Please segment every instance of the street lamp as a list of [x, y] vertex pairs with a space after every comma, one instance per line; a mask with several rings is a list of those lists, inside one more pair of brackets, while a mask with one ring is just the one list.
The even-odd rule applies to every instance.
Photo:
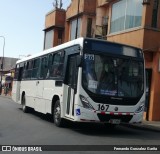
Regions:
[[1, 75], [0, 88], [0, 95], [2, 92], [2, 77], [3, 69], [4, 59], [4, 55], [5, 41], [5, 37], [4, 36], [0, 36], [2, 39], [3, 37], [4, 42], [3, 47], [3, 54], [2, 61], [0, 66], [1, 70]]

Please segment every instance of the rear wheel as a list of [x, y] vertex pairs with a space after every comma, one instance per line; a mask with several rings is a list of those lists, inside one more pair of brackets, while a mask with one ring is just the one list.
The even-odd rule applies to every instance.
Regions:
[[26, 106], [26, 102], [25, 95], [23, 95], [22, 98], [22, 109], [24, 113], [25, 113], [29, 112], [29, 108]]
[[61, 101], [57, 100], [54, 106], [53, 113], [53, 118], [55, 125], [59, 127], [63, 127], [64, 125], [64, 119], [61, 118], [61, 109], [60, 102]]

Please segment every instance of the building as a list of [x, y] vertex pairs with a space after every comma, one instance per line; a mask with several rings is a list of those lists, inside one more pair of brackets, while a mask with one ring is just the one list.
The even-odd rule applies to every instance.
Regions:
[[[14, 70], [16, 65], [16, 61], [19, 59], [15, 58], [4, 57], [4, 60], [3, 57], [0, 57], [0, 63], [2, 66], [2, 60], [3, 62], [3, 71], [1, 67], [0, 69], [0, 81], [2, 80], [2, 84], [3, 86], [6, 82], [8, 84], [10, 88], [12, 87], [12, 83], [14, 75]], [[1, 78], [2, 76], [2, 79]]]
[[46, 49], [50, 48], [54, 46], [56, 46], [64, 42], [64, 35], [65, 23], [65, 19], [66, 11], [62, 9], [57, 9], [59, 8], [55, 9], [46, 14], [45, 27], [44, 32], [45, 30], [44, 43], [44, 49]]
[[44, 47], [45, 49], [68, 41], [80, 36], [87, 37], [92, 37], [120, 43], [126, 44], [138, 47], [142, 49], [144, 53], [145, 61], [146, 74], [147, 84], [147, 90], [146, 113], [144, 116], [145, 119], [152, 121], [160, 121], [160, 88], [159, 84], [160, 80], [160, 20], [160, 4], [159, 0], [72, 0], [70, 5], [66, 11], [61, 9], [56, 9], [52, 11], [46, 15], [45, 27], [44, 32], [45, 32]]

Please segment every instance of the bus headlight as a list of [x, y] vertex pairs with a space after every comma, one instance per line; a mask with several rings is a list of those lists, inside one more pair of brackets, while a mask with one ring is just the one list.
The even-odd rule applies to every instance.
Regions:
[[137, 108], [136, 113], [138, 113], [144, 111], [144, 104], [141, 105]]
[[90, 103], [84, 96], [80, 95], [80, 99], [82, 103], [83, 107], [89, 109], [94, 110], [93, 106], [90, 104]]

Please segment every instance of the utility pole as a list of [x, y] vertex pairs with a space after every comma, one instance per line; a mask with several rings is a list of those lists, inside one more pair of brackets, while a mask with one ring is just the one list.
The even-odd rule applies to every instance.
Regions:
[[78, 6], [77, 17], [76, 30], [75, 39], [77, 39], [78, 33], [78, 24], [79, 14], [79, 10], [80, 0], [78, 0]]
[[3, 38], [4, 43], [3, 44], [3, 54], [1, 66], [1, 75], [0, 88], [0, 96], [2, 92], [2, 76], [4, 65], [3, 67], [4, 63], [4, 55], [5, 41], [5, 37], [4, 36], [0, 36], [2, 38]]

